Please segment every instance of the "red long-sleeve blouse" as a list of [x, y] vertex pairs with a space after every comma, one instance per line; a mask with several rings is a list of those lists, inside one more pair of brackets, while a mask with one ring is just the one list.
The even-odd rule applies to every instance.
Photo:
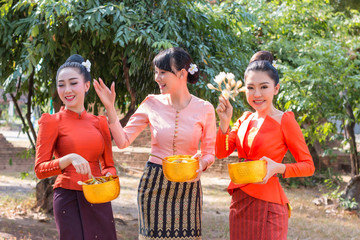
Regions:
[[39, 121], [39, 129], [36, 148], [35, 172], [38, 178], [41, 179], [53, 176], [58, 175], [53, 188], [61, 187], [66, 189], [77, 190], [82, 190], [81, 186], [76, 183], [79, 181], [84, 181], [88, 179], [87, 175], [78, 174], [72, 164], [61, 171], [59, 164], [59, 158], [71, 153], [76, 153], [88, 160], [93, 176], [102, 176], [109, 172], [113, 175], [117, 175], [113, 160], [111, 138], [106, 118], [103, 116], [95, 116], [84, 111], [80, 114], [63, 108], [57, 113], [52, 115], [46, 113], [42, 115]]
[[[300, 128], [292, 112], [286, 112], [282, 115], [281, 124], [268, 115], [265, 119], [252, 142], [251, 146], [247, 145], [248, 126], [252, 117], [252, 112], [245, 112], [237, 121], [233, 128], [225, 134], [219, 129], [216, 140], [216, 148], [215, 153], [217, 158], [225, 158], [237, 148], [239, 158], [244, 158], [250, 160], [257, 160], [264, 156], [269, 158], [279, 163], [281, 163], [287, 151], [290, 150], [297, 163], [286, 164], [286, 170], [282, 177], [300, 177], [311, 176], [315, 169], [312, 158], [309, 151]], [[231, 195], [234, 189], [240, 188], [249, 195], [262, 200], [281, 204], [285, 204], [289, 202], [279, 182], [279, 178], [275, 176], [270, 178], [266, 184], [242, 184], [238, 185], [231, 182], [227, 190]], [[228, 152], [226, 149], [226, 135], [228, 135]]]

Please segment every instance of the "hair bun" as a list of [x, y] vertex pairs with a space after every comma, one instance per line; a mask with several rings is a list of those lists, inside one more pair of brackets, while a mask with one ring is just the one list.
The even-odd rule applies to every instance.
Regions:
[[274, 60], [273, 56], [270, 52], [266, 51], [259, 51], [255, 53], [251, 58], [249, 63], [251, 63], [255, 61], [268, 61], [272, 64]]
[[81, 63], [86, 61], [84, 59], [81, 55], [77, 54], [74, 54], [72, 55], [67, 59], [65, 63], [72, 62], [76, 62], [80, 64], [83, 64]]

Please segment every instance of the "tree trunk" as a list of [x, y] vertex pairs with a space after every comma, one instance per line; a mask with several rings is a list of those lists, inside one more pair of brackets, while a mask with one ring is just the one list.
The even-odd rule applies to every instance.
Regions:
[[315, 168], [319, 170], [321, 169], [321, 162], [319, 158], [319, 156], [314, 146], [315, 145], [309, 144], [308, 146], [311, 156], [312, 156]]
[[30, 135], [29, 131], [27, 127], [27, 125], [23, 116], [20, 108], [17, 102], [17, 100], [15, 96], [11, 93], [10, 94], [10, 95], [13, 101], [17, 112], [21, 120], [23, 125], [23, 129], [25, 129], [25, 131], [32, 146], [33, 150], [35, 150], [35, 144], [33, 140]]
[[131, 88], [130, 81], [129, 72], [129, 68], [127, 65], [127, 57], [124, 57], [122, 61], [124, 75], [125, 83], [128, 93], [129, 91], [131, 101], [130, 104], [128, 111], [124, 117], [124, 118], [121, 119], [120, 122], [122, 126], [125, 126], [128, 121], [132, 115], [136, 110], [136, 92]]
[[359, 175], [359, 160], [357, 150], [355, 134], [354, 130], [355, 126], [355, 119], [352, 107], [349, 103], [345, 104], [346, 111], [350, 119], [346, 122], [345, 127], [345, 131], [346, 137], [349, 141], [350, 147], [350, 156], [351, 172], [352, 176]]
[[45, 210], [46, 214], [47, 213], [53, 214], [53, 187], [52, 187], [55, 182], [56, 178], [56, 176], [54, 176], [49, 178], [43, 179], [38, 182], [36, 186], [36, 207], [39, 209]]
[[360, 209], [360, 175], [355, 175], [357, 176], [353, 176], [347, 185], [344, 192], [341, 196], [344, 200], [351, 201], [355, 200], [358, 203], [357, 206], [349, 207], [349, 206], [347, 207], [351, 210], [356, 210]]
[[29, 77], [29, 84], [28, 90], [29, 90], [28, 94], [27, 105], [27, 111], [26, 116], [25, 114], [28, 124], [28, 125], [32, 134], [35, 144], [36, 144], [37, 135], [36, 134], [35, 130], [31, 121], [32, 103], [33, 88], [34, 82], [34, 72], [32, 72], [32, 73]]
[[[53, 187], [52, 187], [55, 181], [56, 177], [56, 176], [48, 178], [44, 179], [43, 179], [38, 182], [36, 186], [36, 208], [41, 209], [47, 213], [53, 214]], [[61, 102], [59, 98], [58, 97], [56, 90], [52, 96], [54, 111], [57, 112], [59, 111], [61, 106]]]

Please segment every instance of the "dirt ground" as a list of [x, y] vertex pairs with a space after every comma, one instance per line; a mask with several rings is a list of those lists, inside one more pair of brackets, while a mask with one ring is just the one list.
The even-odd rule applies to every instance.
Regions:
[[[53, 217], [34, 211], [35, 196], [34, 196], [36, 181], [33, 175], [23, 180], [19, 179], [19, 173], [0, 172], [0, 239], [23, 240], [34, 239], [38, 240], [57, 239], [57, 233]], [[285, 189], [293, 208], [292, 216], [289, 221], [289, 228], [288, 239], [314, 239], [318, 240], [327, 239], [359, 239], [360, 233], [360, 220], [356, 213], [349, 212], [338, 209], [331, 205], [323, 206], [315, 206], [312, 201], [323, 194], [317, 187], [311, 188]], [[229, 182], [228, 176], [215, 176], [210, 173], [205, 173], [202, 177], [204, 199], [203, 206], [203, 240], [224, 240], [229, 239], [228, 210], [230, 202], [230, 196], [226, 193], [226, 188]], [[137, 216], [136, 191], [140, 173], [129, 173], [120, 175], [121, 189], [120, 196], [112, 202], [116, 224], [118, 239], [129, 240], [137, 240]]]

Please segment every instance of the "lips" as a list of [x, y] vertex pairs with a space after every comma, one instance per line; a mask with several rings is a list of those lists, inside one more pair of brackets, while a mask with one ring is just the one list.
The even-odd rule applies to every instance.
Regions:
[[253, 101], [255, 105], [260, 105], [266, 101], [263, 100], [255, 100]]
[[67, 101], [71, 101], [74, 100], [75, 96], [73, 95], [69, 96], [65, 96], [65, 98]]
[[166, 87], [166, 84], [158, 84], [160, 89], [162, 89]]

